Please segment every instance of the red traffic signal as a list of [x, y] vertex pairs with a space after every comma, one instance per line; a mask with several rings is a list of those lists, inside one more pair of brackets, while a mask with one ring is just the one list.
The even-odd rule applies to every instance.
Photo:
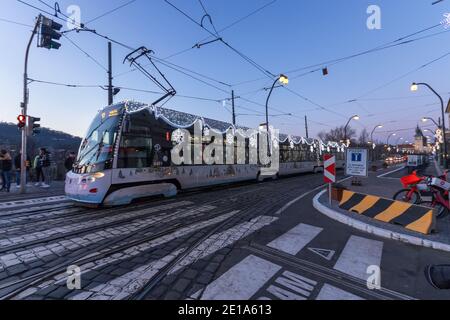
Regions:
[[19, 129], [23, 129], [26, 125], [26, 116], [24, 115], [19, 115], [17, 118], [18, 122], [18, 125]]

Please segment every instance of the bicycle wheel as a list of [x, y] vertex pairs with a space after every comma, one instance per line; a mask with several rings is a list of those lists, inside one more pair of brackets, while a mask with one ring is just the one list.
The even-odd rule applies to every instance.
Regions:
[[394, 195], [393, 199], [397, 201], [400, 201], [409, 203], [413, 204], [417, 204], [420, 202], [421, 198], [419, 193], [417, 192], [415, 192], [411, 193], [411, 189], [404, 189], [399, 191]]
[[419, 204], [422, 206], [425, 206], [436, 210], [436, 217], [439, 219], [441, 219], [445, 217], [449, 212], [449, 210], [443, 205], [439, 203], [434, 203], [431, 201], [425, 201]]

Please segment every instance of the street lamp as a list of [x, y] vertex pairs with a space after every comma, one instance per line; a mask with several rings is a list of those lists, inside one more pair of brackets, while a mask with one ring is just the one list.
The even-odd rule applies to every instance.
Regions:
[[360, 119], [359, 115], [355, 115], [350, 118], [349, 119], [344, 128], [344, 143], [347, 143], [347, 130], [349, 125], [352, 120], [358, 121]]
[[373, 135], [376, 130], [376, 129], [380, 129], [383, 128], [383, 125], [378, 125], [372, 130], [371, 135], [371, 141], [373, 145], [375, 144], [373, 139]]
[[289, 80], [287, 76], [282, 74], [276, 78], [269, 92], [266, 102], [266, 122], [267, 134], [267, 138], [268, 146], [267, 144], [268, 150], [268, 155], [270, 155], [270, 147], [269, 138], [270, 140], [269, 133], [269, 117], [268, 106], [271, 95], [274, 89], [276, 84], [280, 81], [281, 85], [287, 85], [289, 82]]
[[432, 118], [428, 117], [424, 117], [420, 120], [422, 120], [423, 123], [424, 121], [424, 123], [430, 120], [439, 128], [441, 127], [440, 124], [439, 124]]
[[376, 126], [375, 126], [371, 133], [371, 136], [372, 150], [373, 148], [372, 153], [372, 161], [374, 161], [374, 155], [375, 155], [374, 153], [375, 145], [373, 137], [373, 135], [376, 130], [376, 129], [383, 128], [383, 125], [378, 125]]
[[396, 136], [398, 134], [394, 133], [392, 133], [388, 136], [387, 140], [387, 144], [389, 147], [389, 141], [392, 136]]
[[441, 104], [442, 120], [443, 120], [442, 125], [443, 134], [444, 146], [444, 153], [443, 157], [444, 159], [444, 163], [443, 161], [444, 168], [447, 168], [447, 145], [446, 134], [445, 121], [445, 117], [444, 102], [442, 98], [429, 84], [425, 83], [413, 83], [411, 87], [411, 91], [414, 91], [412, 92], [418, 91], [418, 87], [421, 85], [425, 86], [435, 94], [439, 99]]

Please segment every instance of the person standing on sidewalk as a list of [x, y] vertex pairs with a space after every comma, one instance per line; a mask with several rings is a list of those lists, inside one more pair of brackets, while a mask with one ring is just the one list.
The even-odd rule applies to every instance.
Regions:
[[36, 177], [36, 182], [35, 186], [37, 187], [41, 186], [41, 177], [42, 179], [42, 183], [46, 182], [45, 181], [45, 177], [42, 168], [41, 160], [42, 156], [41, 155], [41, 150], [40, 153], [34, 158], [33, 167], [34, 171], [35, 169]]
[[42, 170], [44, 178], [44, 182], [41, 186], [44, 188], [50, 188], [51, 178], [51, 155], [45, 148], [41, 148], [40, 151], [40, 163]]
[[3, 182], [2, 185], [2, 190], [5, 190], [6, 192], [10, 192], [11, 180], [12, 163], [12, 159], [9, 153], [5, 150], [1, 150], [0, 153], [0, 169]]

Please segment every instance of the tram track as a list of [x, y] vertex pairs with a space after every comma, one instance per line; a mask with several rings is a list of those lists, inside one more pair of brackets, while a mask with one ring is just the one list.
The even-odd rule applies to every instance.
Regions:
[[[163, 237], [187, 226], [220, 216], [234, 209], [240, 210], [243, 214], [231, 217], [217, 225], [213, 225], [208, 232], [184, 251], [181, 256], [176, 258], [177, 262], [194, 250], [199, 244], [225, 226], [232, 223], [235, 219], [243, 221], [249, 220], [262, 212], [270, 212], [273, 208], [283, 204], [287, 199], [298, 194], [298, 188], [294, 187], [299, 183], [295, 177], [283, 179], [283, 189], [290, 191], [275, 201], [271, 201], [269, 196], [276, 188], [278, 181], [254, 184], [248, 191], [249, 183], [231, 188], [223, 188], [208, 191], [202, 190], [182, 194], [175, 199], [181, 201], [185, 200], [198, 201], [197, 206], [208, 205], [218, 205], [220, 213], [212, 215], [206, 213], [195, 219], [188, 217], [179, 221], [170, 221], [168, 226], [162, 226], [163, 231], [153, 232], [148, 236], [144, 235], [158, 226], [151, 225], [130, 234], [120, 236], [99, 245], [91, 250], [100, 254], [90, 254], [85, 252], [74, 256], [68, 257], [65, 261], [47, 270], [28, 277], [23, 278], [16, 281], [0, 285], [0, 292], [7, 290], [6, 294], [1, 296], [0, 299], [4, 299], [16, 297], [21, 293], [37, 284], [44, 282], [58, 274], [64, 273], [68, 265], [73, 264], [88, 263], [127, 249], [134, 246]], [[173, 201], [173, 199], [159, 201], [154, 201], [129, 207], [120, 208], [120, 213], [116, 207], [112, 209], [119, 215], [125, 211], [133, 211], [136, 207], [149, 206]], [[13, 249], [17, 250], [34, 245], [55, 241], [51, 238], [46, 238], [35, 242], [31, 242], [10, 247], [3, 250], [3, 252], [8, 252]], [[92, 231], [107, 228], [106, 224], [92, 228], [80, 230], [70, 235], [66, 234], [54, 238], [59, 239]], [[119, 226], [142, 217], [119, 221], [113, 224]], [[150, 281], [150, 290], [159, 283], [160, 279]], [[222, 195], [219, 199], [212, 201], [204, 198], [215, 197]], [[170, 272], [170, 269], [158, 276], [162, 278]], [[316, 180], [315, 176], [308, 176], [308, 180]], [[149, 293], [147, 289], [141, 297]], [[167, 215], [167, 212], [161, 212], [160, 215]], [[254, 210], [250, 212], [245, 212], [250, 209]], [[313, 181], [306, 181], [307, 184]]]
[[[185, 219], [188, 221], [176, 223], [165, 228], [163, 231], [157, 232], [149, 236], [141, 237], [118, 246], [118, 244], [140, 234], [149, 232], [155, 225], [146, 227], [130, 235], [121, 236], [96, 248], [96, 252], [107, 250], [98, 254], [83, 254], [74, 258], [69, 259], [62, 263], [43, 272], [13, 282], [0, 285], [0, 292], [11, 288], [13, 289], [0, 297], [0, 299], [11, 299], [17, 296], [21, 293], [29, 289], [47, 281], [51, 278], [56, 276], [66, 271], [67, 266], [72, 265], [84, 265], [125, 250], [130, 248], [171, 234], [176, 231], [190, 226], [197, 223], [204, 222], [206, 216], [206, 220], [211, 220], [231, 212], [235, 209], [241, 208], [245, 210], [253, 206], [253, 203], [243, 206], [237, 202], [234, 207], [221, 208], [218, 213], [212, 215], [204, 214], [200, 217], [195, 219]], [[217, 224], [218, 229], [228, 222], [228, 220]], [[224, 199], [219, 199], [208, 204], [213, 204]], [[115, 249], [108, 249], [116, 245]]]

